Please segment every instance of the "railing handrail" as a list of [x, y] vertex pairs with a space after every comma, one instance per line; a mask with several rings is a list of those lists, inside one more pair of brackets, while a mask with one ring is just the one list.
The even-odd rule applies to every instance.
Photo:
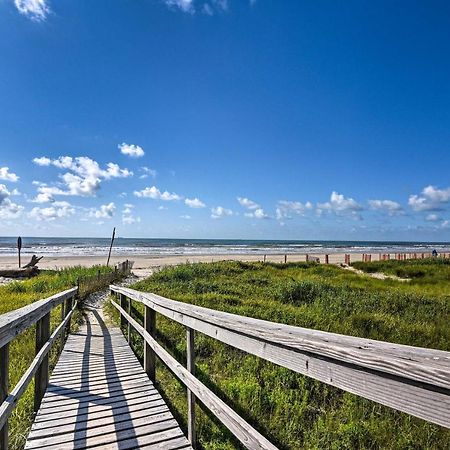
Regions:
[[[138, 302], [155, 311], [185, 326], [246, 352], [349, 392], [446, 427], [450, 429], [450, 352], [409, 346], [308, 329], [261, 320], [210, 309], [168, 299], [155, 294], [141, 292], [125, 287], [111, 286], [111, 291]], [[131, 307], [127, 312], [113, 302], [132, 327], [140, 326], [130, 315]], [[150, 346], [154, 346], [145, 333], [139, 332]]]
[[35, 302], [18, 309], [9, 312], [4, 314], [0, 315], [0, 347], [2, 347], [28, 328], [33, 325], [54, 308], [62, 303], [66, 300], [75, 296], [78, 290], [77, 286], [58, 293], [52, 296]]
[[[259, 339], [268, 341], [273, 344], [277, 344], [295, 351], [312, 353], [350, 363], [355, 363], [363, 367], [380, 371], [441, 387], [450, 389], [450, 352], [439, 350], [398, 344], [299, 327], [243, 316], [172, 300], [152, 293], [146, 293], [123, 287], [110, 286], [113, 291], [132, 296], [134, 300], [152, 307], [160, 307], [201, 320], [212, 325], [216, 325], [237, 333], [247, 334]], [[173, 320], [181, 322], [175, 318]]]
[[[77, 304], [72, 300], [77, 296], [78, 286], [61, 292], [50, 297], [37, 301], [31, 304], [4, 314], [0, 316], [0, 449], [8, 449], [8, 419], [31, 381], [35, 377], [34, 411], [37, 412], [47, 387], [49, 374], [49, 359], [48, 354], [56, 340], [62, 335], [61, 348], [63, 344], [65, 330], [70, 329], [70, 321]], [[36, 323], [36, 356], [11, 392], [9, 389], [9, 349], [11, 340], [29, 328]], [[50, 333], [50, 315], [52, 310], [61, 304], [61, 322], [51, 335]]]

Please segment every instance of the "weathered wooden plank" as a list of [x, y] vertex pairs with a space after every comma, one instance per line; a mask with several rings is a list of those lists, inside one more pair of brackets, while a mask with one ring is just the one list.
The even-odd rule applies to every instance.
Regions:
[[167, 366], [204, 405], [238, 438], [243, 445], [249, 449], [255, 450], [259, 449], [263, 450], [276, 450], [277, 448], [249, 424], [232, 409], [185, 368], [162, 347], [139, 323], [129, 316], [123, 308], [113, 301], [111, 302], [135, 329], [148, 343], [159, 357]]
[[99, 426], [103, 426], [105, 422], [114, 423], [121, 420], [126, 420], [127, 417], [132, 418], [149, 417], [153, 415], [168, 412], [169, 410], [168, 406], [164, 404], [153, 408], [148, 402], [131, 405], [127, 404], [127, 402], [123, 402], [121, 407], [115, 407], [96, 414], [84, 414], [82, 417], [78, 414], [69, 418], [65, 417], [45, 422], [36, 422], [33, 427], [33, 439], [47, 436], [51, 433], [63, 434], [82, 430], [88, 428], [94, 428]]
[[16, 336], [34, 324], [53, 309], [67, 299], [74, 297], [77, 293], [77, 288], [71, 288], [48, 298], [38, 301], [26, 306], [2, 315], [0, 317], [0, 347], [2, 347]]
[[[170, 412], [166, 412], [155, 415], [146, 417], [139, 416], [132, 419], [129, 414], [125, 414], [126, 420], [116, 420], [116, 418], [108, 422], [104, 420], [97, 426], [79, 430], [76, 426], [74, 431], [69, 433], [48, 435], [44, 437], [35, 438], [34, 433], [29, 441], [31, 447], [57, 446], [62, 449], [66, 445], [73, 445], [73, 448], [84, 448], [90, 445], [95, 445], [96, 438], [100, 437], [104, 437], [104, 442], [108, 439], [114, 439], [122, 432], [127, 432], [131, 435], [140, 428], [145, 428], [148, 433], [156, 432], [177, 427], [178, 425]], [[106, 436], [111, 435], [111, 438]]]
[[212, 326], [228, 329], [297, 351], [307, 352], [335, 359], [367, 368], [450, 389], [450, 352], [420, 348], [342, 335], [286, 325], [245, 317], [174, 301], [154, 294], [143, 293], [127, 288], [113, 286], [111, 289], [125, 295], [129, 295], [135, 300], [139, 301], [161, 313], [182, 323], [182, 316], [187, 316], [207, 323]]
[[[120, 410], [121, 407], [130, 408], [135, 405], [141, 408], [148, 404], [152, 408], [166, 407], [167, 406], [162, 398], [153, 399], [139, 393], [127, 394], [126, 399], [122, 398], [116, 401], [113, 397], [110, 402], [103, 404], [99, 402], [89, 405], [81, 405], [76, 409], [70, 408], [61, 412], [48, 410], [44, 413], [38, 414], [33, 425], [33, 430], [41, 426], [45, 428], [51, 428], [53, 423], [57, 424], [59, 419], [65, 423], [72, 423], [77, 421], [78, 419], [82, 422], [89, 419], [109, 413], [115, 410]], [[61, 417], [63, 412], [63, 419]]]
[[[91, 317], [82, 333], [70, 336], [56, 366], [27, 441], [26, 449], [42, 448], [57, 450], [94, 448], [138, 448], [142, 445], [156, 445], [164, 440], [178, 439], [178, 448], [189, 448], [188, 442], [161, 396], [147, 376], [121, 333], [112, 333], [103, 326], [99, 326], [96, 322], [102, 319]], [[170, 442], [166, 448], [174, 448]]]
[[73, 308], [64, 321], [56, 329], [53, 333], [50, 338], [35, 357], [33, 361], [14, 388], [5, 400], [0, 406], [0, 429], [6, 422], [20, 398], [23, 394], [31, 381], [42, 361], [46, 356], [50, 350], [54, 342], [63, 331], [68, 321], [73, 313]]

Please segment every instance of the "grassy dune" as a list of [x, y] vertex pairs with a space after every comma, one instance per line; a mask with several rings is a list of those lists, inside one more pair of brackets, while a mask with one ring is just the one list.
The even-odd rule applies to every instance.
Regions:
[[[95, 276], [99, 273], [111, 272], [111, 269], [104, 267], [85, 268], [76, 267], [59, 271], [46, 271], [34, 278], [24, 281], [16, 281], [4, 286], [0, 286], [0, 315], [25, 306], [33, 302], [47, 297], [76, 285], [79, 277]], [[15, 385], [33, 360], [35, 352], [35, 325], [13, 340], [10, 345], [10, 389]], [[34, 386], [32, 382], [12, 415], [9, 423], [10, 449], [17, 450], [23, 448], [28, 431], [32, 421], [33, 409], [33, 398]], [[55, 330], [61, 319], [61, 310], [58, 306], [51, 314], [51, 330]], [[105, 286], [94, 282], [82, 287], [85, 294], [91, 291]], [[54, 365], [57, 358], [56, 350], [52, 350], [50, 356], [50, 366]], [[76, 312], [71, 326], [76, 327], [80, 318], [80, 314]]]
[[[302, 263], [284, 265], [231, 262], [185, 265], [165, 269], [134, 286], [138, 290], [153, 292], [173, 299], [243, 315], [294, 325], [411, 345], [450, 350], [450, 293], [449, 264], [434, 261], [420, 263], [427, 275], [413, 278], [413, 283], [403, 283], [392, 280], [379, 280], [345, 271], [337, 267]], [[265, 435], [282, 449], [321, 448], [365, 448], [369, 449], [450, 448], [450, 431], [357, 397], [233, 349], [210, 338], [197, 334], [196, 351], [199, 377]], [[199, 437], [203, 449], [232, 449], [240, 447], [227, 432], [206, 414], [199, 411]], [[157, 324], [160, 341], [181, 361], [185, 360], [185, 330], [180, 326], [158, 315]], [[160, 365], [157, 374], [161, 389], [183, 421], [186, 416], [185, 391], [171, 374]], [[376, 267], [376, 271], [384, 270], [399, 275], [398, 270], [407, 270], [408, 263], [391, 261], [387, 266]], [[142, 354], [142, 343], [137, 335], [133, 339], [137, 354]]]

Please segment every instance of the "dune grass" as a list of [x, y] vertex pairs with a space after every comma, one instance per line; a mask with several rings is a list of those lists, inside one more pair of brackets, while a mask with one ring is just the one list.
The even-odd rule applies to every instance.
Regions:
[[[446, 275], [439, 275], [432, 285], [425, 283], [426, 277], [414, 284], [375, 279], [346, 271], [334, 266], [316, 265], [303, 263], [279, 264], [222, 262], [207, 264], [192, 264], [166, 268], [134, 286], [138, 290], [152, 292], [177, 300], [229, 312], [287, 324], [411, 345], [450, 350], [450, 283]], [[369, 449], [450, 448], [450, 431], [344, 392], [241, 352], [197, 333], [195, 346], [198, 377], [281, 449], [365, 448]], [[241, 448], [227, 431], [208, 415], [198, 409], [198, 433], [201, 447], [210, 450]], [[185, 390], [168, 371], [159, 364], [157, 370], [158, 386], [175, 411], [177, 418], [185, 424], [186, 410]], [[158, 338], [179, 361], [186, 361], [184, 327], [157, 315]], [[448, 268], [436, 261], [423, 263], [430, 276]], [[133, 344], [138, 355], [142, 356], [142, 341], [133, 334]]]
[[[23, 307], [33, 302], [47, 297], [76, 285], [79, 277], [97, 277], [98, 273], [102, 274], [111, 273], [111, 268], [102, 267], [84, 268], [79, 266], [58, 271], [45, 271], [36, 277], [23, 281], [16, 281], [0, 287], [0, 314]], [[35, 325], [13, 340], [10, 345], [10, 389], [15, 386], [34, 358], [35, 350]], [[27, 435], [32, 422], [34, 386], [32, 381], [9, 420], [9, 431], [10, 449], [15, 450], [22, 449]], [[61, 307], [57, 307], [51, 313], [51, 330], [53, 331], [61, 321]], [[97, 283], [90, 283], [85, 286], [82, 285], [84, 295], [103, 287]], [[58, 357], [56, 344], [50, 354], [50, 368], [54, 366]], [[81, 318], [80, 313], [75, 312], [72, 322], [72, 328], [76, 328]]]

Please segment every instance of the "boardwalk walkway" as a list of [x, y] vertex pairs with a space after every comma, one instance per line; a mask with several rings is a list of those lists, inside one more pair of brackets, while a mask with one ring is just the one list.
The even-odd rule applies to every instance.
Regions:
[[49, 385], [27, 441], [26, 449], [62, 450], [95, 448], [102, 449], [188, 449], [192, 448], [160, 395], [145, 373], [121, 332], [119, 328], [107, 328], [98, 310], [93, 309], [85, 314], [86, 324], [81, 327], [78, 333], [70, 335], [50, 379]]

